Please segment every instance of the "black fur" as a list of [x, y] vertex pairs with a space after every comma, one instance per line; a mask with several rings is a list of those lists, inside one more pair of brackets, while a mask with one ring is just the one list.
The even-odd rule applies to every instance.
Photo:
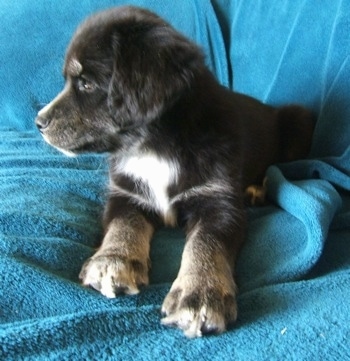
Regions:
[[[219, 276], [225, 272], [215, 263], [216, 255], [221, 254], [233, 270], [237, 251], [243, 240], [245, 227], [244, 190], [251, 184], [261, 185], [267, 167], [273, 163], [289, 161], [306, 156], [309, 150], [314, 124], [311, 114], [301, 107], [291, 106], [278, 109], [265, 105], [254, 99], [231, 91], [221, 86], [207, 68], [201, 50], [157, 16], [147, 11], [131, 7], [123, 7], [96, 14], [83, 23], [75, 34], [67, 51], [64, 73], [67, 81], [66, 89], [48, 109], [38, 115], [36, 122], [45, 139], [52, 145], [62, 150], [77, 153], [89, 151], [110, 153], [111, 182], [115, 186], [141, 197], [148, 192], [147, 185], [136, 184], [134, 178], [116, 171], [116, 165], [128, 155], [150, 153], [169, 161], [175, 161], [179, 166], [178, 178], [169, 185], [167, 191], [178, 224], [186, 229], [189, 241], [195, 237], [194, 248], [189, 255], [196, 274], [205, 273], [214, 280], [217, 268]], [[224, 318], [225, 324], [235, 319], [235, 297], [234, 286], [223, 293], [210, 287], [183, 289], [176, 283], [166, 302], [165, 313], [170, 316], [187, 308], [199, 313], [203, 306], [210, 307]], [[156, 228], [165, 221], [152, 202], [134, 202], [133, 197], [111, 194], [105, 213], [106, 233], [114, 219], [145, 219]], [[223, 331], [221, 326], [205, 321], [195, 335], [208, 331]], [[190, 192], [213, 181], [221, 185], [215, 192]], [[192, 325], [183, 325], [181, 316], [172, 321], [186, 332]], [[74, 58], [83, 66], [81, 73], [70, 64]], [[180, 294], [190, 293], [182, 299]], [[200, 261], [194, 258], [200, 253]]]

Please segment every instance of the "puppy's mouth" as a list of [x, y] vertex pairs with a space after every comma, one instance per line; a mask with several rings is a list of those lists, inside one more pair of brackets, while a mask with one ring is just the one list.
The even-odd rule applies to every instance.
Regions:
[[46, 143], [47, 143], [64, 154], [71, 157], [84, 153], [102, 153], [113, 152], [121, 146], [121, 138], [133, 131], [136, 127], [133, 125], [122, 127], [115, 124], [109, 125], [104, 128], [100, 128], [86, 127], [86, 129], [80, 129], [83, 127], [77, 122], [65, 123], [62, 125], [61, 119], [53, 119], [47, 120], [39, 115], [35, 121], [38, 129]]
[[74, 157], [81, 154], [92, 153], [107, 153], [113, 151], [119, 147], [119, 143], [117, 138], [106, 135], [100, 138], [98, 137], [94, 138], [93, 136], [89, 135], [84, 135], [73, 139], [69, 137], [67, 139], [62, 137], [58, 138], [53, 138], [44, 132], [42, 136], [46, 143], [53, 147], [62, 153], [70, 157]]
[[41, 130], [39, 130], [45, 142], [51, 146], [67, 156], [72, 157], [74, 157], [78, 155], [78, 154], [73, 147], [69, 147], [65, 146], [66, 147], [59, 146], [52, 142], [46, 134], [45, 136], [45, 132]]

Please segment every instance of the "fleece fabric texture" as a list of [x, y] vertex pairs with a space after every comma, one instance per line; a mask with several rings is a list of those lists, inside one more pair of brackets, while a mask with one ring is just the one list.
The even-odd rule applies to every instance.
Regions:
[[79, 284], [78, 275], [84, 260], [92, 255], [101, 238], [101, 220], [107, 180], [106, 156], [86, 155], [71, 159], [59, 153], [44, 143], [33, 124], [37, 110], [53, 98], [63, 85], [61, 74], [65, 48], [76, 26], [91, 12], [126, 3], [120, 0], [88, 1], [2, 0], [0, 4], [0, 311], [0, 360], [9, 360], [211, 360], [350, 360], [350, 35], [350, 2], [339, 0], [270, 0], [162, 0], [129, 0], [128, 3], [148, 8], [158, 13], [203, 47], [209, 65], [221, 83], [271, 104], [301, 103], [317, 113], [317, 123], [310, 157], [306, 160], [270, 167], [268, 171], [269, 206], [249, 209], [248, 235], [237, 264], [239, 317], [237, 323], [222, 335], [189, 340], [180, 331], [160, 326], [160, 306], [178, 272], [185, 235], [179, 230], [162, 229], [152, 241], [150, 285], [135, 296], [122, 296], [111, 300]]

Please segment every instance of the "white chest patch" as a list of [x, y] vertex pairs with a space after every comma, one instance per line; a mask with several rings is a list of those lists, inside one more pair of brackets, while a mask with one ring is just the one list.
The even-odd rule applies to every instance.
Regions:
[[171, 206], [171, 201], [168, 194], [168, 186], [177, 182], [179, 169], [178, 165], [174, 162], [160, 158], [154, 154], [148, 152], [148, 154], [126, 157], [120, 161], [117, 167], [118, 172], [122, 173], [130, 177], [135, 181], [136, 185], [142, 189], [142, 195], [139, 193], [132, 196], [142, 202], [146, 202], [154, 207], [162, 216], [166, 225], [174, 225], [176, 221], [174, 212]]

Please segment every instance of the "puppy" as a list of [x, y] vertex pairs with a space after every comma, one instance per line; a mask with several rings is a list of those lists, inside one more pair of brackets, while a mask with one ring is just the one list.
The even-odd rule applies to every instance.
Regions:
[[314, 124], [311, 114], [301, 107], [291, 106], [277, 109], [222, 87], [206, 67], [201, 50], [154, 13], [134, 7], [121, 7], [108, 10], [91, 16], [78, 28], [67, 50], [64, 68], [65, 86], [62, 92], [37, 114], [36, 124], [46, 142], [71, 156], [86, 152], [110, 152], [110, 175], [109, 196], [104, 215], [105, 234], [99, 249], [83, 266], [80, 275], [83, 284], [91, 286], [107, 297], [114, 298], [120, 293], [135, 294], [139, 292], [139, 287], [148, 283], [150, 241], [156, 229], [163, 225], [184, 227], [186, 238], [180, 270], [162, 306], [163, 324], [177, 326], [189, 337], [197, 337], [207, 333], [220, 333], [237, 318], [236, 296], [237, 290], [234, 278], [234, 267], [236, 256], [244, 238], [246, 224], [244, 207], [245, 189], [261, 189], [266, 168], [272, 163], [289, 161], [306, 156], [309, 150]]

